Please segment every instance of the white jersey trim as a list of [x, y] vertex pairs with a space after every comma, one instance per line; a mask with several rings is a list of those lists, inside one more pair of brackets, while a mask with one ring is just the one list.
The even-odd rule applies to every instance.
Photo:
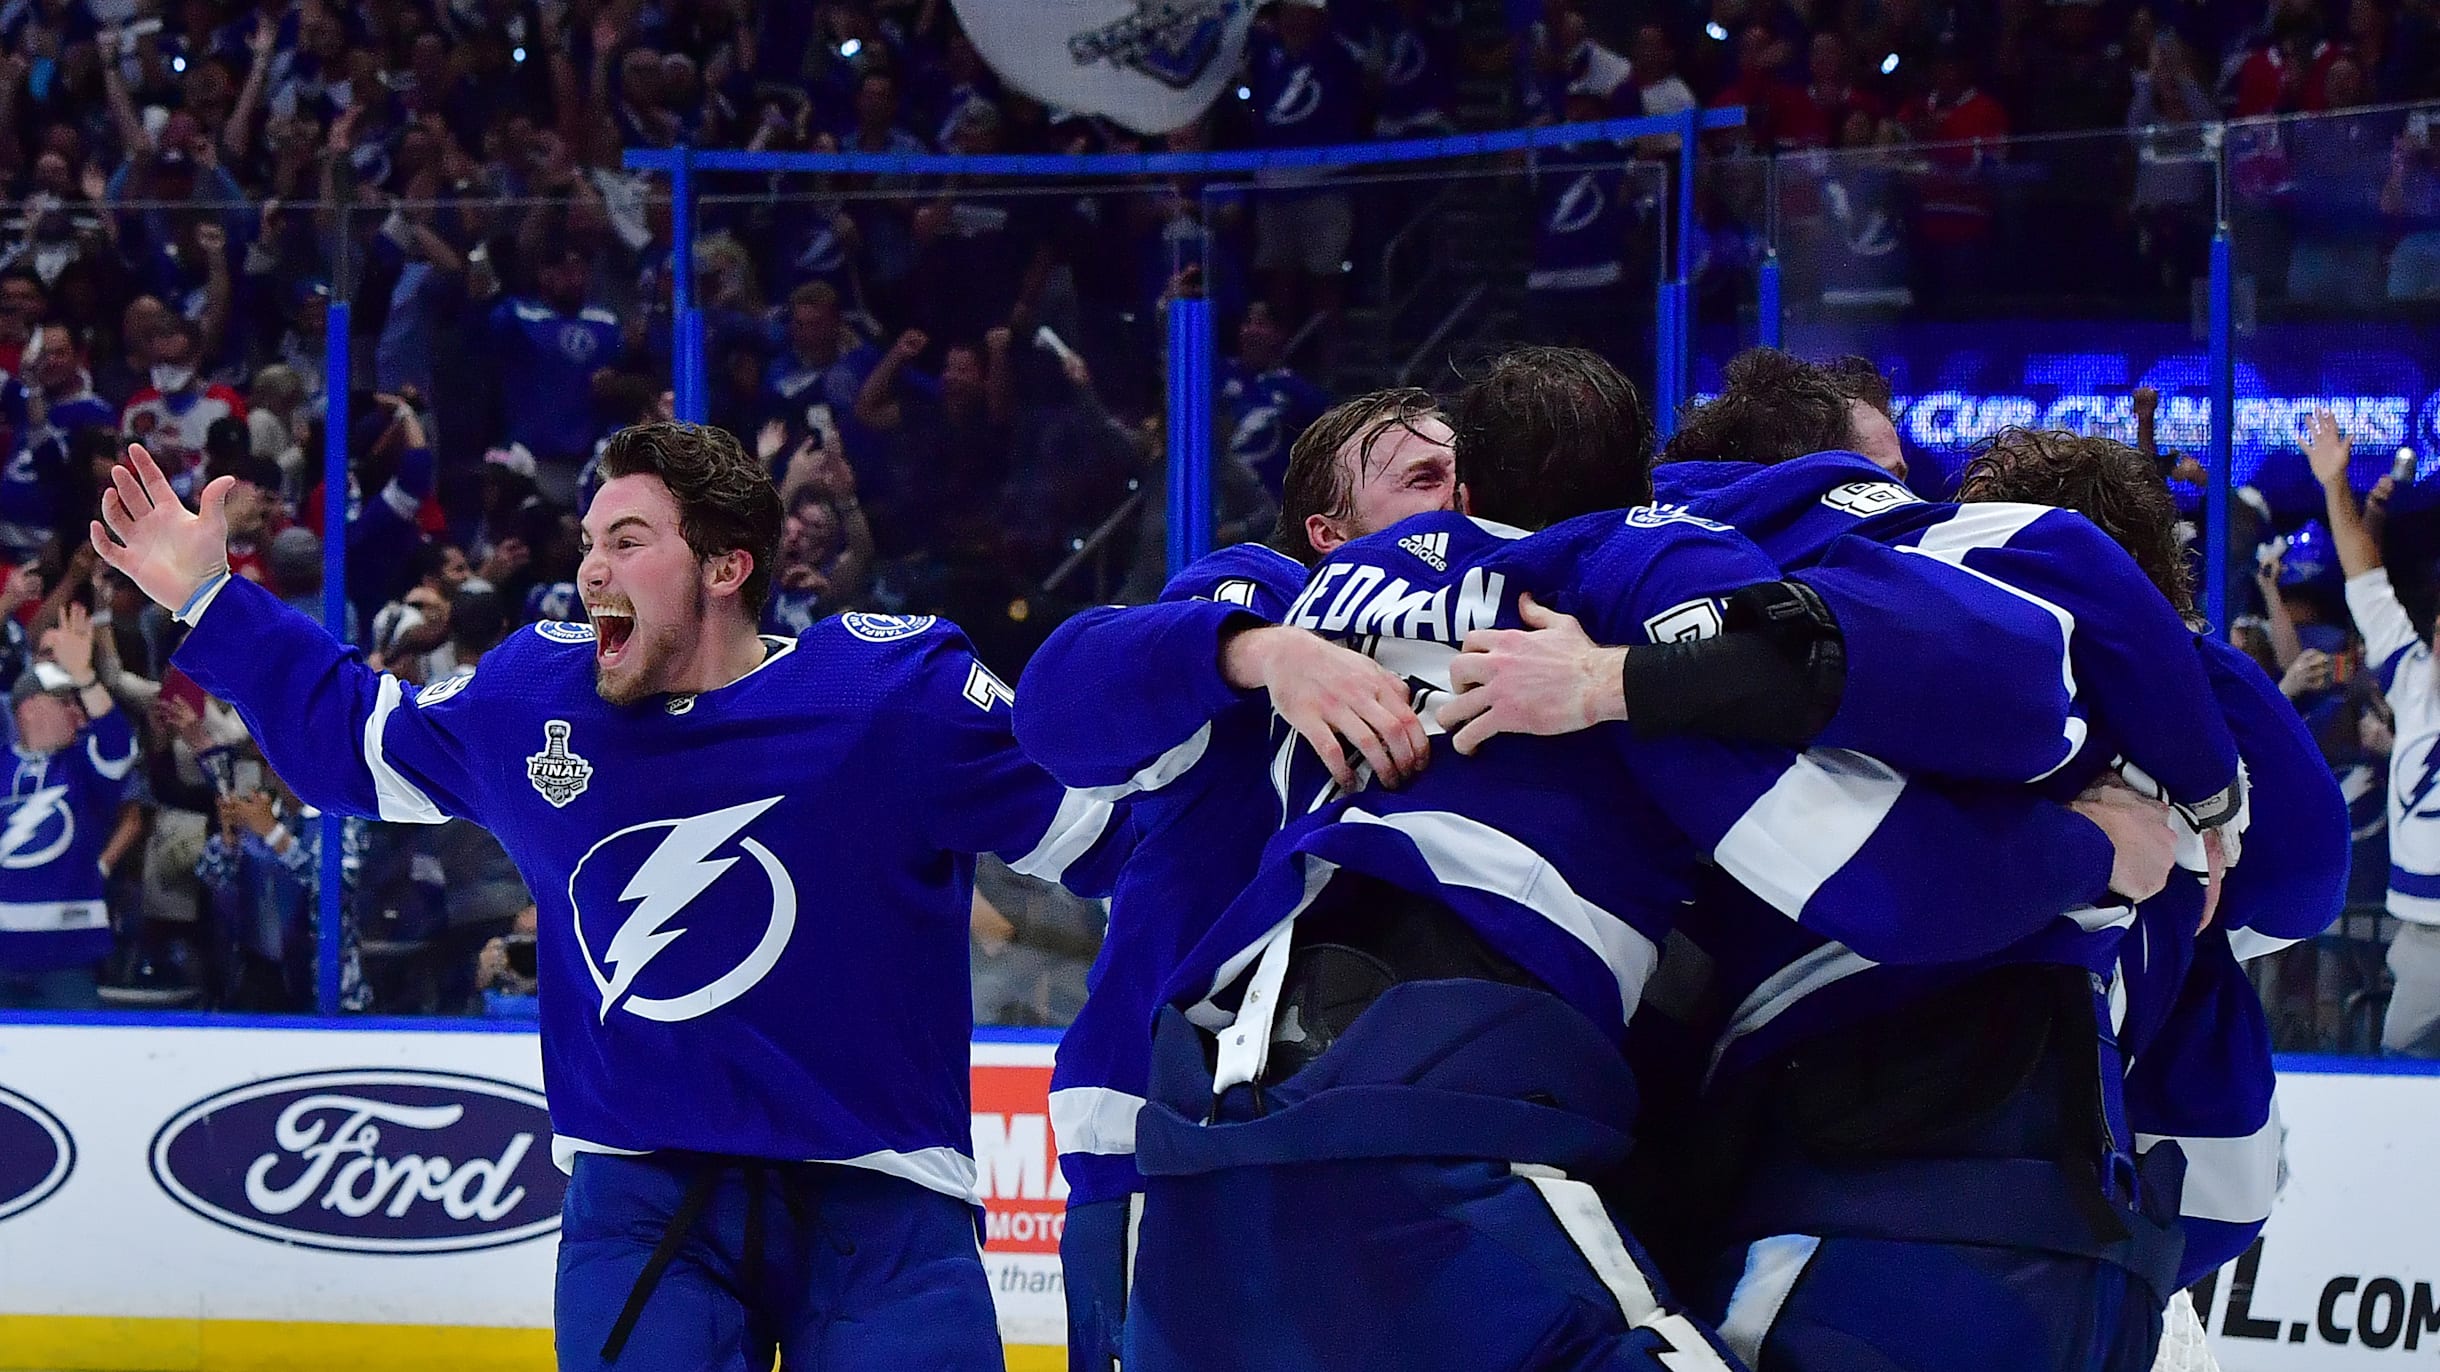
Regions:
[[418, 787], [386, 759], [384, 740], [387, 721], [405, 700], [399, 679], [386, 673], [379, 676], [376, 701], [364, 727], [363, 754], [375, 788], [379, 819], [392, 822], [432, 824], [446, 823], [449, 817]]
[[1736, 1010], [1728, 1026], [1713, 1049], [1707, 1073], [1716, 1072], [1724, 1055], [1735, 1042], [1761, 1029], [1804, 998], [1840, 980], [1880, 965], [1842, 944], [1831, 941], [1784, 966], [1752, 991]]
[[1091, 848], [1103, 836], [1115, 812], [1113, 805], [1082, 790], [1070, 789], [1064, 792], [1056, 813], [1036, 847], [1009, 867], [1016, 873], [1049, 882], [1059, 882], [1069, 865]]
[[1350, 808], [1340, 822], [1372, 824], [1394, 829], [1409, 838], [1439, 884], [1483, 891], [1540, 914], [1595, 954], [1613, 974], [1619, 994], [1622, 1019], [1631, 1019], [1659, 956], [1650, 938], [1617, 915], [1580, 897], [1556, 869], [1528, 846], [1504, 832], [1454, 812], [1416, 811], [1377, 815]]
[[1160, 790], [1188, 772], [1201, 760], [1209, 745], [1211, 728], [1207, 722], [1187, 739], [1166, 751], [1124, 782], [1108, 786], [1081, 789], [1070, 794], [1081, 794], [1096, 801], [1115, 802], [1137, 794]]
[[[882, 1150], [850, 1158], [808, 1158], [801, 1161], [862, 1168], [904, 1178], [930, 1189], [977, 1206], [982, 1204], [977, 1166], [973, 1159], [951, 1147], [935, 1147], [907, 1152]], [[552, 1145], [553, 1160], [562, 1172], [572, 1173], [576, 1156], [587, 1153], [632, 1157], [650, 1156], [654, 1150], [631, 1150], [596, 1143], [556, 1133]]]
[[108, 927], [107, 905], [102, 899], [19, 902], [0, 902], [0, 933], [31, 933], [78, 931]]
[[2266, 1123], [2250, 1135], [2239, 1137], [2136, 1135], [2139, 1154], [2163, 1142], [2178, 1143], [2188, 1161], [2180, 1212], [2186, 1218], [2237, 1224], [2258, 1224], [2267, 1218], [2279, 1191], [2283, 1129], [2274, 1096]]
[[1793, 1234], [1769, 1237], [1749, 1246], [1745, 1269], [1732, 1293], [1718, 1331], [1722, 1343], [1748, 1366], [1758, 1365], [1763, 1344], [1790, 1294], [1820, 1245], [1819, 1237]]
[[139, 747], [131, 736], [126, 754], [119, 759], [105, 759], [101, 754], [98, 738], [89, 734], [86, 739], [86, 751], [88, 759], [96, 771], [106, 780], [115, 781], [124, 779], [132, 769], [139, 756]]
[[1057, 1150], [1061, 1154], [1132, 1155], [1136, 1150], [1137, 1115], [1147, 1102], [1139, 1096], [1105, 1087], [1070, 1087], [1050, 1092], [1048, 1100], [1049, 1115]]
[[1720, 867], [1785, 915], [1800, 921], [1807, 902], [1859, 852], [1903, 793], [1907, 779], [1875, 758], [1847, 750], [1814, 749], [1803, 753], [1725, 834], [1712, 855]]
[[[2062, 606], [1968, 566], [1964, 558], [1974, 550], [2004, 548], [2015, 535], [2046, 514], [2057, 513], [2053, 507], [2007, 502], [1985, 502], [1959, 506], [1952, 517], [1925, 530], [1916, 543], [1901, 548], [1946, 563], [2044, 611], [2057, 622], [2061, 635], [2060, 671], [2068, 700], [2077, 700], [2078, 692], [2072, 656], [2075, 627], [2074, 615]], [[2090, 728], [2086, 720], [2070, 713], [2063, 727], [2064, 750], [2054, 765], [2026, 781], [2041, 781], [2073, 758], [2082, 749]]]

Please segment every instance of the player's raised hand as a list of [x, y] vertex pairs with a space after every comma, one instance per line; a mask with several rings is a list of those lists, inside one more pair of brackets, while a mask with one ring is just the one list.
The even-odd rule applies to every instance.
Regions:
[[2149, 899], [2165, 888], [2176, 861], [2177, 837], [2168, 820], [2168, 805], [2141, 795], [2113, 776], [2095, 782], [2068, 807], [2097, 825], [2111, 841], [2115, 851], [2109, 891], [2135, 903]]
[[188, 511], [150, 454], [140, 445], [130, 445], [125, 463], [115, 466], [101, 500], [101, 520], [90, 523], [89, 536], [97, 555], [130, 579], [154, 601], [173, 610], [183, 607], [208, 580], [228, 570], [225, 504], [236, 479], [224, 475], [210, 482], [199, 495], [199, 511]]
[[1454, 745], [1459, 753], [1470, 756], [1485, 741], [1503, 732], [1550, 736], [1575, 732], [1604, 721], [1625, 718], [1622, 669], [1626, 648], [1604, 648], [1592, 642], [1576, 618], [1543, 607], [1526, 594], [1519, 603], [1525, 630], [1476, 630], [1468, 634], [1449, 671], [1455, 696], [1441, 705], [1436, 715], [1443, 728], [1455, 730]]
[[1238, 689], [1266, 689], [1276, 712], [1310, 746], [1341, 787], [1353, 790], [1360, 780], [1346, 750], [1350, 744], [1385, 785], [1395, 787], [1422, 770], [1429, 758], [1430, 740], [1413, 710], [1406, 684], [1371, 659], [1299, 628], [1271, 625], [1238, 632], [1222, 649], [1222, 675]]

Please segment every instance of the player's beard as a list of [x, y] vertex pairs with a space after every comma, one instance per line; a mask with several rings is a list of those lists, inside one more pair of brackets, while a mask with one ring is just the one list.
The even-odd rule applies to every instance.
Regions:
[[648, 625], [639, 614], [633, 621], [620, 662], [612, 669], [596, 664], [596, 695], [611, 705], [626, 706], [668, 689], [667, 678], [673, 666], [701, 641], [708, 614], [708, 592], [698, 583], [695, 587], [694, 602], [683, 623], [663, 626]]

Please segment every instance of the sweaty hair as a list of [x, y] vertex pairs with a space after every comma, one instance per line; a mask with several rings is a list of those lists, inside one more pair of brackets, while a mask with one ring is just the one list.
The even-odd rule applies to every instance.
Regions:
[[[1341, 520], [1350, 514], [1358, 478], [1369, 467], [1374, 445], [1394, 428], [1425, 438], [1415, 426], [1426, 420], [1440, 417], [1436, 399], [1418, 387], [1394, 387], [1361, 395], [1330, 408], [1293, 441], [1283, 479], [1281, 509], [1269, 544], [1277, 550], [1309, 566], [1319, 563], [1322, 554], [1312, 546], [1306, 524], [1313, 514]], [[1357, 444], [1354, 462], [1342, 463], [1337, 456], [1351, 441]]]
[[1630, 380], [1599, 356], [1581, 349], [1530, 345], [1504, 353], [1460, 392], [1452, 407], [1456, 476], [1477, 515], [1534, 530], [1576, 515], [1643, 504], [1650, 500], [1650, 427], [1643, 404]]
[[2174, 500], [2154, 463], [2135, 448], [2108, 438], [2082, 436], [2063, 431], [2009, 428], [1989, 439], [1964, 470], [1959, 499], [1964, 502], [2007, 501], [2056, 507], [2082, 514], [2128, 552], [2181, 616], [2195, 615], [2193, 574], [2177, 532], [2178, 514]]
[[751, 567], [740, 592], [740, 603], [751, 617], [758, 618], [766, 598], [783, 519], [778, 494], [764, 465], [747, 455], [733, 436], [719, 427], [655, 421], [626, 427], [610, 437], [598, 467], [604, 481], [637, 474], [657, 477], [668, 488], [678, 508], [682, 536], [699, 559], [708, 559], [741, 550], [751, 558]]
[[1889, 385], [1868, 360], [1846, 356], [1818, 365], [1776, 348], [1753, 348], [1739, 354], [1725, 365], [1719, 394], [1686, 412], [1660, 458], [1661, 462], [1728, 461], [1773, 465], [1818, 452], [1853, 448], [1855, 437], [1848, 406], [1859, 401], [1887, 415], [1891, 402]]

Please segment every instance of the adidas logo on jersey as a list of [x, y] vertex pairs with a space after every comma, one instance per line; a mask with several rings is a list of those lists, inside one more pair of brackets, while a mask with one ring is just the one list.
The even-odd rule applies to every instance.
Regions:
[[1399, 547], [1415, 556], [1436, 571], [1445, 572], [1447, 567], [1446, 558], [1449, 536], [1444, 530], [1406, 536], [1399, 541]]

